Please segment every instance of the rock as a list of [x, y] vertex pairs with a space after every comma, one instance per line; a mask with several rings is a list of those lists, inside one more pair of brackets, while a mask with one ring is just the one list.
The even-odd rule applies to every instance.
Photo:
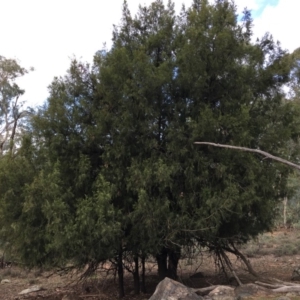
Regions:
[[42, 290], [44, 289], [40, 286], [31, 286], [33, 287], [29, 287], [29, 288], [24, 290], [19, 293], [19, 295], [21, 295], [30, 293]]
[[149, 300], [163, 300], [161, 299], [168, 300], [200, 300], [204, 299], [202, 297], [197, 295], [192, 289], [187, 287], [180, 283], [169, 278], [166, 278], [163, 280], [158, 284], [154, 293], [150, 298]]
[[235, 300], [236, 298], [235, 292], [234, 288], [226, 286], [219, 286], [209, 293], [208, 296], [210, 297], [214, 300]]
[[9, 283], [12, 282], [8, 279], [3, 279], [2, 281], [1, 279], [1, 284]]

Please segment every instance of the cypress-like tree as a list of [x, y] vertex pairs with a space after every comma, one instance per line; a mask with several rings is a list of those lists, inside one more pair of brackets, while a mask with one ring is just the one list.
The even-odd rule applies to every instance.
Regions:
[[182, 11], [179, 17], [175, 16], [172, 2], [166, 8], [161, 1], [156, 1], [149, 7], [141, 7], [137, 16], [132, 18], [125, 2], [121, 26], [115, 29], [112, 49], [103, 59], [99, 74], [99, 80], [107, 106], [99, 120], [109, 124], [107, 134], [111, 139], [105, 149], [104, 155], [110, 163], [104, 171], [109, 181], [117, 184], [115, 203], [133, 223], [124, 220], [124, 239], [129, 238], [135, 225], [145, 229], [140, 233], [148, 238], [139, 242], [157, 259], [160, 277], [170, 276], [176, 279], [176, 269], [180, 253], [180, 246], [186, 246], [195, 241], [215, 251], [243, 242], [272, 227], [278, 194], [283, 181], [277, 165], [248, 153], [234, 153], [224, 150], [194, 147], [193, 142], [197, 140], [259, 148], [275, 153], [281, 150], [293, 134], [293, 118], [288, 117], [291, 108], [282, 102], [283, 96], [280, 87], [288, 81], [289, 67], [286, 58], [287, 54], [275, 43], [270, 35], [266, 35], [255, 43], [251, 43], [251, 15], [245, 10], [242, 24], [238, 23], [234, 4], [227, 1], [216, 1], [213, 5], [205, 1], [195, 1], [190, 9]]

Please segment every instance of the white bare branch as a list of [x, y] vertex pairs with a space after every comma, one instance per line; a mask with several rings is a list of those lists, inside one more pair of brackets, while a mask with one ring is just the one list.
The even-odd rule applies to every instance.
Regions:
[[257, 153], [262, 155], [273, 160], [277, 161], [292, 167], [296, 169], [300, 170], [300, 165], [298, 165], [289, 161], [276, 156], [272, 155], [269, 153], [261, 150], [244, 147], [234, 146], [230, 145], [220, 144], [208, 142], [196, 142], [193, 144], [204, 145], [208, 145], [216, 147], [225, 148], [236, 150], [244, 151], [249, 152]]

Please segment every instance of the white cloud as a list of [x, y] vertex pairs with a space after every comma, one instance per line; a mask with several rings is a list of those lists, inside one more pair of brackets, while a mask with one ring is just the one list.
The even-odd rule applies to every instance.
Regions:
[[[113, 27], [112, 24], [118, 24], [120, 20], [123, 0], [112, 0], [106, 1], [92, 0], [0, 0], [0, 6], [1, 16], [0, 20], [1, 36], [1, 44], [0, 55], [12, 58], [18, 58], [22, 66], [27, 67], [33, 66], [35, 71], [24, 77], [19, 84], [26, 89], [24, 99], [29, 100], [31, 104], [43, 103], [48, 94], [47, 87], [51, 82], [54, 76], [60, 76], [65, 74], [70, 62], [69, 58], [74, 55], [82, 60], [91, 62], [94, 53], [101, 48], [105, 41], [110, 46]], [[254, 31], [256, 36], [262, 36], [264, 32], [269, 31], [273, 33], [275, 38], [281, 40], [284, 47], [292, 50], [300, 45], [297, 39], [297, 31], [300, 25], [296, 14], [299, 10], [300, 1], [292, 0], [280, 0], [277, 7], [267, 6], [255, 23]], [[236, 0], [240, 13], [246, 5], [249, 9], [258, 10], [266, 0]], [[153, 0], [128, 0], [129, 7], [133, 15], [136, 13], [139, 3], [149, 5]], [[183, 2], [189, 7], [193, 0], [175, 0], [176, 10], [179, 11]]]
[[292, 0], [280, 0], [276, 7], [272, 6], [267, 6], [261, 15], [255, 21], [254, 33], [257, 37], [261, 37], [266, 32], [270, 32], [273, 36], [275, 40], [279, 40], [281, 43], [283, 48], [287, 49], [291, 52], [300, 46], [300, 38], [298, 34], [298, 31], [300, 27], [300, 20], [299, 16], [300, 6], [300, 1]]
[[246, 7], [251, 10], [255, 10], [259, 9], [260, 5], [262, 1], [256, 0], [237, 0], [235, 2], [238, 7], [238, 13], [241, 13]]
[[65, 74], [70, 62], [69, 58], [74, 55], [85, 60], [91, 61], [95, 52], [100, 49], [105, 41], [110, 42], [113, 28], [113, 23], [117, 23], [121, 15], [121, 7], [122, 1], [116, 1], [120, 3], [109, 1], [106, 2], [94, 0], [50, 0], [41, 1], [39, 0], [12, 0], [0, 2], [0, 9], [2, 13], [0, 21], [0, 27], [3, 29], [1, 33], [1, 55], [19, 59], [22, 66], [28, 67], [33, 65], [35, 72], [23, 78], [21, 82], [26, 89], [26, 94], [23, 99], [29, 99], [31, 103], [43, 102], [46, 98], [48, 94], [47, 87], [51, 82], [54, 76], [59, 76]]

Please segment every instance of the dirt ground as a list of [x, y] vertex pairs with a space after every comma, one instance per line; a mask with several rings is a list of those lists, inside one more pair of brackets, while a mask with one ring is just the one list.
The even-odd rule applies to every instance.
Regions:
[[[0, 269], [0, 281], [10, 280], [9, 282], [0, 284], [0, 299], [6, 300], [29, 299], [63, 300], [94, 299], [118, 299], [117, 283], [113, 274], [108, 274], [98, 273], [89, 278], [84, 281], [78, 281], [78, 274], [59, 274], [37, 270], [24, 270], [17, 266], [11, 266], [10, 268]], [[285, 281], [290, 281], [295, 268], [300, 267], [300, 230], [295, 231], [280, 231], [270, 234], [266, 234], [245, 246], [241, 249], [249, 258], [254, 269], [257, 273], [265, 277], [276, 278]], [[214, 260], [208, 253], [205, 253], [196, 259], [186, 259], [182, 260], [179, 268], [179, 277], [180, 281], [187, 285], [195, 288], [208, 286], [214, 284], [234, 284], [234, 281], [230, 282], [216, 267]], [[147, 275], [146, 280], [147, 290], [147, 294], [134, 295], [133, 290], [133, 282], [132, 277], [129, 273], [125, 277], [125, 291], [126, 295], [125, 300], [145, 300], [150, 298], [158, 282], [155, 263], [150, 261], [147, 266]], [[246, 271], [244, 265], [237, 258], [232, 257], [232, 262], [239, 277], [243, 283], [253, 282], [254, 278]], [[41, 286], [42, 290], [23, 295], [18, 295], [21, 291], [33, 286]], [[192, 276], [198, 272], [198, 276]]]

